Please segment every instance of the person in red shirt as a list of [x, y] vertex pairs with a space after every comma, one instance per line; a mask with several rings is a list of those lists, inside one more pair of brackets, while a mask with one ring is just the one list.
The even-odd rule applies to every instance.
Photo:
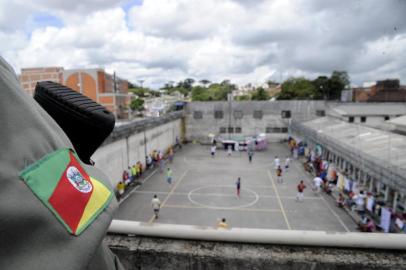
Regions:
[[297, 187], [298, 191], [296, 198], [296, 201], [303, 201], [304, 198], [303, 193], [303, 192], [306, 187], [304, 184], [303, 180], [301, 180]]

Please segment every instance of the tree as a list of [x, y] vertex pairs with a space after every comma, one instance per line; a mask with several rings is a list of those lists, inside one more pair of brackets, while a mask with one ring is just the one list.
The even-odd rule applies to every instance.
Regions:
[[293, 77], [285, 81], [282, 85], [282, 90], [279, 94], [277, 98], [280, 100], [287, 99], [313, 99], [316, 93], [315, 92], [315, 88], [311, 81], [302, 77], [295, 78]]
[[329, 99], [330, 94], [331, 96], [330, 83], [330, 79], [326, 76], [319, 76], [312, 82], [314, 86], [315, 90], [315, 94], [313, 98], [316, 99]]
[[136, 85], [129, 81], [128, 82], [128, 88], [130, 89], [131, 88], [135, 88], [136, 86]]
[[189, 90], [191, 90], [192, 87], [194, 82], [195, 82], [195, 80], [191, 78], [188, 78], [184, 80], [183, 83], [183, 87]]
[[238, 101], [246, 101], [250, 100], [250, 96], [248, 95], [240, 95], [242, 96], [237, 96], [236, 99]]
[[205, 86], [211, 83], [212, 82], [206, 79], [201, 79], [203, 80], [198, 81]]
[[133, 93], [139, 97], [146, 97], [149, 92], [149, 90], [145, 88], [137, 87], [135, 87], [131, 89], [128, 90]]
[[130, 108], [134, 111], [143, 111], [144, 109], [144, 100], [140, 98], [135, 98], [137, 99], [133, 99], [130, 104]]
[[254, 93], [252, 94], [251, 99], [252, 100], [269, 100], [269, 94], [265, 91], [263, 87], [258, 87]]
[[207, 89], [203, 87], [199, 86], [195, 86], [197, 87], [193, 87], [192, 92], [192, 100], [195, 101], [208, 101], [209, 99], [209, 94]]
[[279, 85], [279, 83], [271, 80], [269, 80], [265, 83], [267, 83], [268, 87], [275, 87]]
[[350, 86], [350, 82], [348, 74], [346, 71], [333, 71], [330, 79], [329, 86], [330, 91], [329, 95], [329, 99], [340, 99], [341, 95], [341, 91], [349, 87]]

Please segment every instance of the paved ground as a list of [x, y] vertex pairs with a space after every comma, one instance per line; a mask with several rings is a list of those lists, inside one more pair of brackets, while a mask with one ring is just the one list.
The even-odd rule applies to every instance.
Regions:
[[[168, 165], [173, 171], [173, 182], [171, 186], [166, 183], [165, 174], [157, 171], [146, 178], [144, 183], [129, 193], [125, 200], [123, 200], [115, 217], [117, 219], [176, 224], [215, 226], [218, 219], [225, 217], [230, 226], [235, 227], [303, 230], [348, 231], [355, 231], [355, 225], [351, 218], [342, 210], [336, 207], [332, 198], [328, 196], [313, 194], [310, 186], [311, 176], [304, 171], [299, 161], [293, 161], [288, 172], [284, 172], [284, 184], [277, 183], [273, 162], [275, 154], [280, 156], [283, 163], [288, 152], [287, 145], [278, 143], [272, 143], [265, 152], [255, 152], [253, 163], [249, 164], [246, 152], [235, 153], [230, 157], [223, 151], [218, 151], [215, 158], [210, 158], [210, 146], [188, 145], [176, 154], [174, 162]], [[158, 195], [162, 203], [159, 219], [154, 220], [150, 202], [154, 194]], [[297, 191], [296, 187], [300, 179], [303, 179], [308, 187], [305, 191], [305, 201], [296, 203], [295, 198]], [[242, 181], [241, 198], [237, 197], [235, 193], [235, 184], [237, 177], [241, 177]]]

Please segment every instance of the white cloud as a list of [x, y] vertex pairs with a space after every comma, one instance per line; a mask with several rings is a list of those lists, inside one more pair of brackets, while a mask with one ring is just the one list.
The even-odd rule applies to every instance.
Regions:
[[[127, 13], [118, 5], [124, 1], [105, 0], [65, 1], [38, 0], [29, 2], [22, 10], [23, 0], [0, 1], [0, 49], [3, 56], [11, 62], [18, 72], [21, 67], [46, 66], [58, 65], [67, 68], [90, 67], [104, 67], [109, 70], [116, 70], [118, 75], [133, 80], [146, 79], [145, 85], [157, 85], [190, 77], [215, 81], [229, 79], [239, 84], [260, 83], [269, 78], [276, 80], [285, 79], [289, 76], [300, 75], [313, 77], [323, 74], [330, 74], [332, 70], [348, 70], [352, 79], [358, 84], [387, 77], [400, 77], [406, 84], [406, 55], [404, 51], [406, 43], [406, 5], [399, 1], [360, 0], [349, 4], [334, 0], [328, 4], [321, 0], [271, 0], [253, 1], [227, 0], [146, 0], [140, 5], [134, 7]], [[64, 22], [63, 27], [39, 27], [28, 36], [23, 33], [29, 18], [38, 10], [52, 14]], [[11, 27], [3, 23], [10, 19], [18, 22], [18, 18], [25, 22]], [[18, 9], [15, 18], [5, 10]]]

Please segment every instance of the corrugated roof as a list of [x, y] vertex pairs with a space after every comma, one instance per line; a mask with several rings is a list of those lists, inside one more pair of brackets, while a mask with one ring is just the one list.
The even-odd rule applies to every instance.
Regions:
[[394, 124], [398, 126], [406, 126], [406, 115], [404, 116], [398, 117], [389, 121], [388, 122], [392, 124]]
[[305, 126], [333, 139], [336, 143], [344, 145], [348, 148], [358, 152], [361, 158], [368, 158], [376, 161], [381, 160], [382, 162], [388, 164], [393, 169], [398, 166], [406, 170], [406, 158], [405, 154], [406, 144], [406, 137], [404, 136], [381, 130], [372, 128], [362, 125], [349, 123], [330, 117], [323, 117], [304, 123]]
[[351, 104], [344, 104], [338, 105], [332, 108], [330, 114], [351, 115], [367, 116], [370, 115], [406, 115], [406, 103], [353, 103]]

